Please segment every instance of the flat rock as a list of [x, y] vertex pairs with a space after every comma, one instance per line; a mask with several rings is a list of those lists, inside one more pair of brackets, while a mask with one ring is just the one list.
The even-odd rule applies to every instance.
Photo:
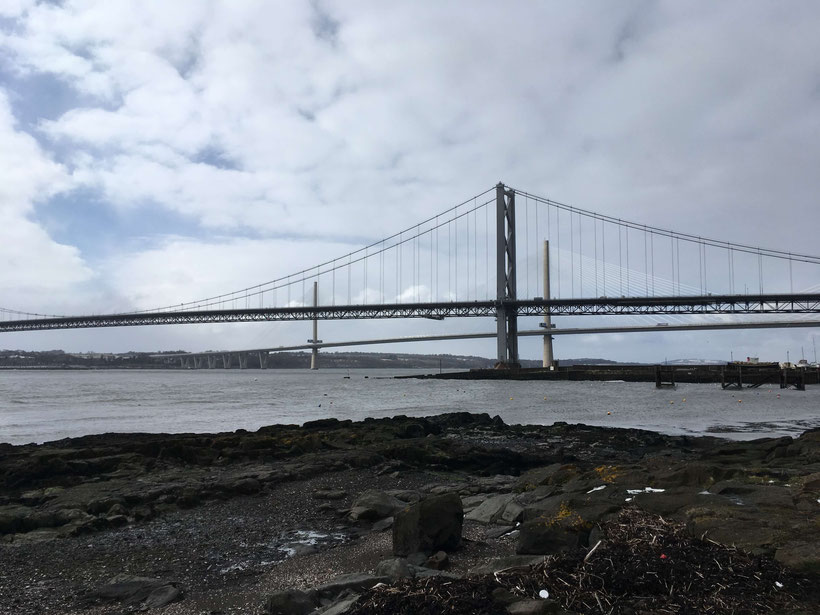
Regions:
[[369, 589], [378, 583], [386, 583], [390, 581], [389, 577], [385, 576], [375, 576], [363, 573], [352, 573], [341, 575], [322, 585], [316, 587], [315, 589], [319, 596], [328, 599], [334, 599], [344, 591], [360, 592]]
[[344, 498], [347, 496], [347, 492], [343, 490], [321, 489], [314, 491], [313, 497], [317, 499], [332, 500], [339, 500]]
[[820, 573], [820, 545], [817, 540], [808, 542], [795, 542], [787, 544], [782, 547], [777, 549], [774, 556], [781, 564], [800, 572], [814, 574]]
[[369, 490], [362, 493], [354, 502], [350, 511], [350, 517], [355, 520], [368, 520], [373, 521], [391, 516], [397, 511], [405, 507], [406, 503], [382, 491], [376, 490]]
[[515, 494], [501, 494], [486, 498], [481, 504], [465, 515], [465, 520], [475, 521], [479, 523], [490, 524], [501, 518], [504, 511], [507, 506], [514, 498]]

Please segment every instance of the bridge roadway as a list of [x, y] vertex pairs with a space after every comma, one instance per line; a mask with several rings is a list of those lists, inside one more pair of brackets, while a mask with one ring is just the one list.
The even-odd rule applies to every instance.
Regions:
[[501, 306], [522, 316], [610, 315], [695, 314], [820, 314], [820, 293], [806, 294], [720, 295], [670, 297], [607, 297], [580, 299], [535, 299], [499, 301], [469, 301], [417, 303], [288, 307], [150, 312], [55, 317], [6, 321], [0, 322], [0, 332], [41, 330], [229, 322], [254, 322], [320, 320], [409, 318], [494, 317]]
[[[562, 335], [602, 334], [617, 333], [713, 330], [724, 329], [798, 328], [820, 327], [820, 320], [800, 321], [740, 322], [730, 323], [704, 323], [677, 325], [629, 326], [550, 329], [543, 329], [519, 331], [517, 336], [543, 336], [548, 333], [553, 336]], [[484, 339], [496, 337], [496, 332], [490, 333], [460, 333], [437, 335], [411, 336], [352, 341], [309, 343], [297, 345], [230, 351], [212, 351], [185, 353], [167, 353], [150, 355], [157, 358], [190, 358], [242, 353], [248, 354], [282, 352], [289, 351], [372, 345], [396, 343], [440, 341], [464, 339]]]

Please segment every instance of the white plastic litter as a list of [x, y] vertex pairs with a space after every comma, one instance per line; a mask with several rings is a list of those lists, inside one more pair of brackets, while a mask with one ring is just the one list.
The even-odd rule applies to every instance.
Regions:
[[625, 502], [629, 502], [633, 501], [633, 498], [631, 497], [625, 499]]
[[539, 597], [543, 599], [547, 599], [549, 598], [549, 594], [548, 590], [544, 589], [543, 589], [539, 591]]
[[587, 493], [588, 494], [593, 492], [602, 490], [606, 488], [606, 485], [600, 485], [602, 486], [595, 487], [589, 490]]
[[777, 581], [775, 581], [775, 585], [778, 589], [782, 589], [784, 586], [783, 584]]
[[644, 489], [627, 489], [627, 493], [631, 495], [636, 495], [642, 493], [661, 493], [665, 491], [665, 489], [661, 489], [649, 487], [645, 487]]

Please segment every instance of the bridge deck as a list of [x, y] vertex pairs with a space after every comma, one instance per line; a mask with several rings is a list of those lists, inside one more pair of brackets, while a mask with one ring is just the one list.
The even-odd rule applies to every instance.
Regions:
[[[323, 320], [418, 318], [440, 319], [454, 317], [494, 317], [501, 304], [495, 301], [415, 303], [364, 305], [313, 306], [130, 313], [74, 316], [6, 321], [0, 323], [0, 332], [41, 330], [229, 322], [249, 322]], [[502, 302], [507, 310], [514, 309], [519, 316], [611, 315], [690, 314], [820, 314], [820, 293], [810, 294], [730, 295], [674, 297], [606, 297], [582, 299], [533, 299]]]

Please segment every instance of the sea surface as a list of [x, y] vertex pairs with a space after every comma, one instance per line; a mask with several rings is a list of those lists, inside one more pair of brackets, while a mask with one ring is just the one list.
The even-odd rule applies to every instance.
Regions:
[[656, 389], [654, 383], [506, 381], [463, 381], [396, 379], [392, 377], [428, 371], [373, 369], [341, 370], [94, 370], [88, 371], [0, 370], [0, 442], [19, 444], [108, 432], [213, 432], [254, 429], [276, 423], [298, 424], [325, 417], [357, 420], [398, 415], [424, 416], [453, 411], [483, 412], [500, 416], [509, 424], [551, 424], [556, 421], [649, 429], [671, 434], [710, 434], [735, 439], [798, 434], [807, 429], [820, 427], [820, 387], [810, 387], [805, 391], [772, 387], [725, 391], [713, 384], [681, 384], [675, 389]]

